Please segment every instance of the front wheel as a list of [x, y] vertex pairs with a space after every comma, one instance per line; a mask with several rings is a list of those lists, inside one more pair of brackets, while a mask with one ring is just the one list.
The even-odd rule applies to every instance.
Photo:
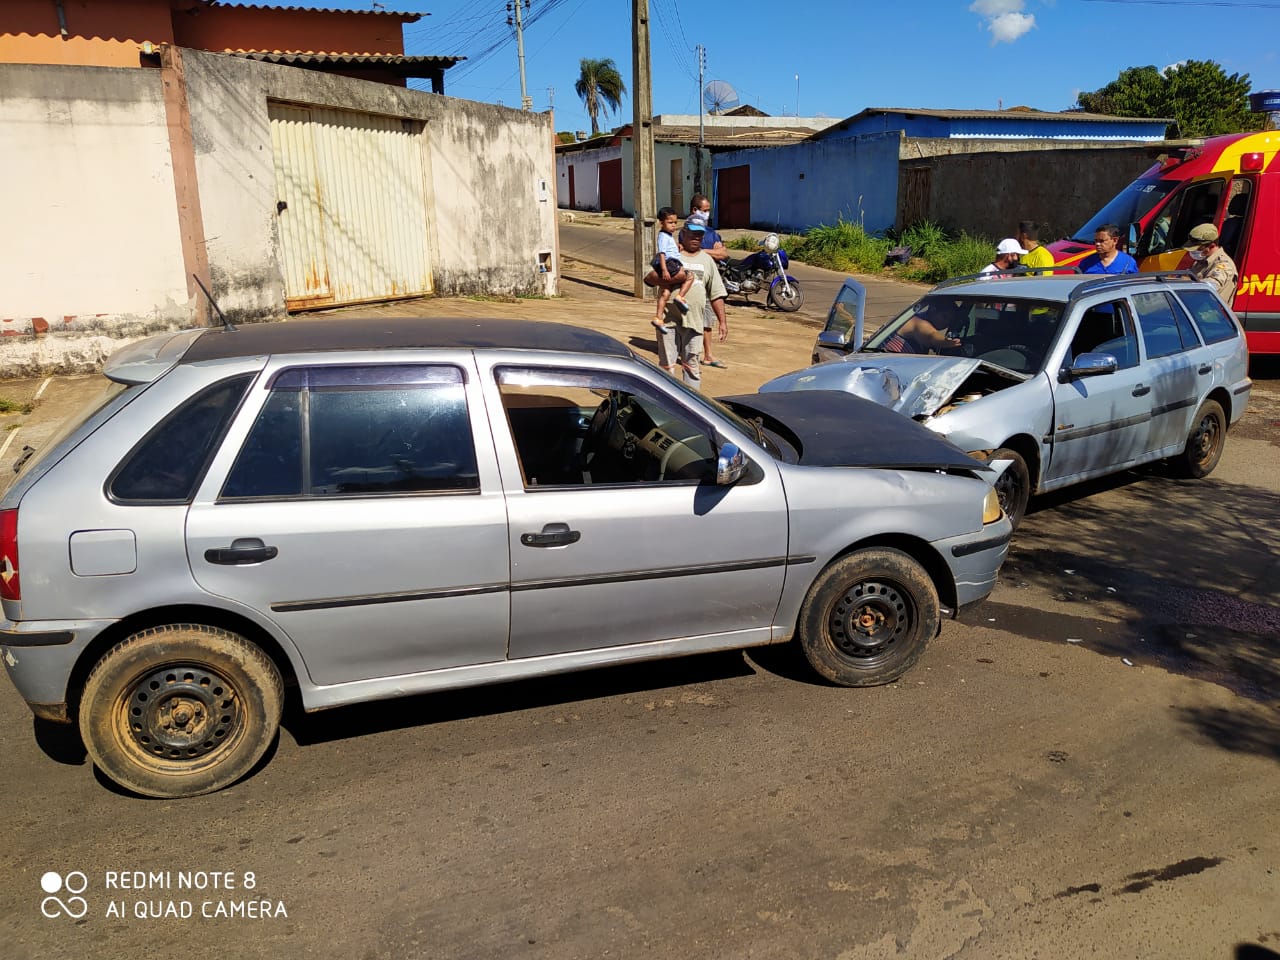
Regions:
[[939, 631], [940, 609], [936, 588], [922, 567], [906, 553], [888, 548], [868, 548], [853, 553], [833, 563], [817, 578], [800, 610], [798, 637], [807, 659], [818, 673], [838, 685], [859, 687], [889, 683], [899, 678], [917, 661], [930, 639]]
[[769, 303], [777, 309], [784, 312], [793, 312], [799, 309], [803, 303], [803, 296], [798, 282], [788, 276], [785, 286], [781, 278], [775, 279], [770, 286], [768, 297]]
[[1179, 475], [1197, 479], [1209, 475], [1216, 467], [1222, 455], [1227, 427], [1226, 417], [1222, 407], [1217, 401], [1207, 399], [1198, 412], [1192, 424], [1184, 450], [1171, 460]]
[[262, 650], [235, 633], [203, 625], [175, 624], [144, 630], [129, 637], [107, 652], [91, 671], [84, 688], [79, 709], [79, 726], [88, 754], [102, 772], [119, 785], [145, 796], [165, 798], [191, 797], [215, 791], [238, 780], [253, 768], [276, 736], [283, 705], [283, 684], [278, 670]]
[[994, 486], [1002, 508], [1015, 529], [1022, 520], [1030, 500], [1031, 490], [1030, 472], [1024, 458], [1016, 451], [1006, 448], [999, 448], [991, 454], [989, 461], [1004, 460], [1011, 461], [1009, 465], [997, 479]]

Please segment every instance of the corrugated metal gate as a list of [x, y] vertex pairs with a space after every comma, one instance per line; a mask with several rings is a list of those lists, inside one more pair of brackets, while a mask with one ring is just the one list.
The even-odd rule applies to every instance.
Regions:
[[277, 190], [277, 221], [287, 309], [293, 311], [324, 306], [426, 294], [432, 287], [427, 251], [427, 210], [421, 122], [317, 107], [302, 107], [272, 102], [269, 111]]

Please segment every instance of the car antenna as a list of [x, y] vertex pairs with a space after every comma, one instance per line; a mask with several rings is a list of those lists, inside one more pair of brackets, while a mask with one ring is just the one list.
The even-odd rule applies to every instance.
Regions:
[[209, 291], [197, 275], [193, 273], [193, 278], [204, 293], [210, 304], [221, 320], [225, 330], [232, 332], [236, 332], [237, 328], [228, 320], [223, 312], [219, 307]]

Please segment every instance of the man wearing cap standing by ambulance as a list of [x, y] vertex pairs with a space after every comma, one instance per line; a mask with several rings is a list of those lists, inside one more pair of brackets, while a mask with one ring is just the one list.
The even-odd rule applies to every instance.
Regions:
[[1235, 264], [1226, 252], [1218, 245], [1219, 231], [1212, 223], [1205, 223], [1194, 227], [1190, 232], [1186, 248], [1192, 261], [1191, 272], [1198, 279], [1214, 287], [1223, 301], [1230, 307], [1233, 303], [1238, 283], [1238, 272]]
[[980, 274], [999, 277], [1011, 275], [1014, 270], [1018, 265], [1020, 257], [1028, 252], [1015, 238], [1007, 238], [1000, 241], [997, 247], [995, 260], [981, 269]]

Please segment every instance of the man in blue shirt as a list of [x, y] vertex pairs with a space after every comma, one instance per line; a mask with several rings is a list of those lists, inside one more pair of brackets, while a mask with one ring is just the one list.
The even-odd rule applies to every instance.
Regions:
[[1120, 227], [1115, 224], [1104, 224], [1095, 231], [1095, 252], [1082, 260], [1079, 265], [1080, 272], [1088, 274], [1126, 274], [1139, 272], [1137, 262], [1133, 257], [1119, 249]]

